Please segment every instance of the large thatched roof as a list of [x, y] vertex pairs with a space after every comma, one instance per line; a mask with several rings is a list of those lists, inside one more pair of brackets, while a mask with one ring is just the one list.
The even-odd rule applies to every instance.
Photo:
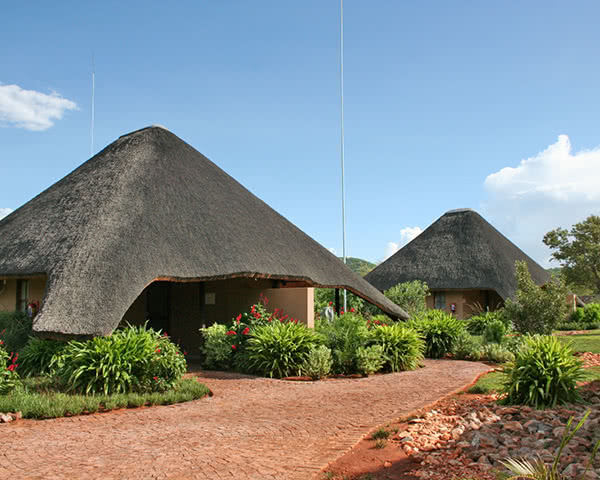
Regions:
[[425, 281], [431, 289], [493, 289], [504, 299], [514, 296], [517, 286], [515, 276], [515, 261], [520, 260], [526, 261], [533, 280], [539, 285], [549, 282], [550, 275], [539, 265], [497, 230], [475, 211], [468, 209], [460, 209], [447, 212], [417, 237], [364, 277], [378, 289], [384, 291], [399, 283], [415, 280]]
[[47, 274], [48, 280], [44, 302], [34, 324], [34, 331], [51, 335], [102, 335], [110, 333], [117, 325], [128, 308], [145, 287], [155, 279], [223, 279], [244, 276], [305, 282], [313, 286], [345, 287], [394, 316], [406, 317], [405, 313], [359, 276], [352, 272], [332, 254], [264, 203], [204, 156], [173, 134], [161, 127], [150, 127], [123, 136], [51, 187], [0, 221], [0, 278], [40, 274]]

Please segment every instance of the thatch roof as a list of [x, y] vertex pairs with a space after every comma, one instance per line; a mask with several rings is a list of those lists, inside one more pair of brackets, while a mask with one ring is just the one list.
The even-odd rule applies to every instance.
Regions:
[[438, 290], [467, 289], [493, 289], [504, 299], [512, 297], [517, 289], [515, 274], [515, 261], [520, 260], [526, 261], [533, 280], [539, 285], [547, 283], [551, 277], [548, 273], [476, 212], [470, 209], [460, 209], [447, 212], [418, 236], [388, 259], [366, 275], [365, 279], [381, 291], [386, 290], [399, 283], [415, 280], [425, 281], [431, 289]]
[[51, 336], [106, 335], [115, 328], [128, 308], [145, 287], [155, 279], [224, 279], [243, 276], [303, 282], [316, 286], [346, 288], [395, 317], [406, 317], [406, 313], [360, 277], [352, 272], [331, 253], [276, 212], [200, 153], [163, 127], [150, 127], [123, 136], [45, 191], [0, 221], [0, 278], [44, 274], [49, 277], [42, 307], [34, 323], [34, 331]]

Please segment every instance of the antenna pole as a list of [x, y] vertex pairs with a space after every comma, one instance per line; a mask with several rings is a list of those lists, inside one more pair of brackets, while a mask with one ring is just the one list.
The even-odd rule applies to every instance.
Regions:
[[[344, 157], [344, 78], [343, 74], [344, 56], [344, 39], [343, 16], [343, 0], [340, 0], [340, 80], [341, 132], [340, 144], [341, 160], [341, 179], [342, 201], [342, 222], [343, 244], [343, 260], [345, 265], [347, 263], [346, 248], [346, 232], [345, 209], [345, 198]], [[347, 292], [344, 288], [343, 303], [344, 312], [347, 312]]]
[[91, 136], [90, 145], [90, 157], [93, 156], [94, 144], [94, 131], [95, 109], [95, 69], [94, 52], [92, 52], [92, 85], [91, 108], [91, 121], [90, 138]]

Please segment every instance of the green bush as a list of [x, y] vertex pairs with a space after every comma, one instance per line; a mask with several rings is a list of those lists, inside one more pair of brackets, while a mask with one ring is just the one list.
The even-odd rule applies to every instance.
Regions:
[[519, 334], [511, 334], [513, 335], [508, 335], [504, 337], [502, 344], [507, 350], [514, 354], [520, 349], [524, 342], [527, 337]]
[[504, 367], [503, 371], [506, 376], [503, 391], [506, 395], [505, 402], [511, 404], [524, 404], [539, 408], [545, 408], [580, 400], [580, 396], [576, 388], [577, 382], [581, 380], [584, 372], [581, 361], [574, 357], [570, 347], [559, 342], [557, 338], [552, 336], [535, 336], [525, 338], [522, 347], [515, 353], [515, 360]]
[[326, 377], [331, 371], [333, 361], [330, 349], [323, 345], [320, 345], [312, 348], [302, 366], [302, 372], [309, 376], [314, 380], [317, 380]]
[[489, 343], [494, 343], [498, 344], [502, 343], [504, 337], [507, 332], [506, 326], [501, 320], [495, 320], [487, 325], [483, 333], [483, 338], [484, 342]]
[[178, 347], [171, 342], [169, 338], [143, 326], [129, 326], [121, 330], [117, 330], [109, 337], [97, 337], [85, 342], [71, 341], [59, 356], [55, 357], [56, 373], [58, 377], [68, 390], [88, 394], [104, 394], [153, 391], [164, 391], [172, 387], [181, 377], [186, 370], [186, 362]]
[[443, 358], [446, 354], [451, 353], [458, 338], [465, 329], [463, 322], [446, 313], [439, 310], [428, 310], [426, 313], [414, 320], [411, 324], [421, 335], [425, 341], [426, 348], [425, 355], [428, 358]]
[[308, 329], [305, 325], [292, 322], [283, 323], [275, 320], [272, 324], [259, 326], [254, 330], [246, 348], [248, 355], [249, 368], [263, 375], [278, 378], [301, 374], [302, 367], [312, 349], [318, 344], [319, 340], [317, 335], [312, 329]]
[[600, 324], [600, 304], [595, 303], [591, 303], [582, 308], [577, 308], [571, 315], [568, 322], [558, 325], [557, 329], [562, 330], [589, 330], [597, 328]]
[[456, 339], [452, 351], [452, 353], [455, 359], [464, 360], [477, 361], [481, 359], [481, 346], [480, 342], [466, 331], [463, 331]]
[[0, 395], [5, 395], [12, 391], [16, 388], [21, 385], [20, 377], [16, 370], [18, 366], [16, 362], [18, 358], [18, 353], [13, 353], [11, 356], [0, 343]]
[[352, 373], [357, 371], [356, 358], [356, 353], [359, 347], [366, 346], [369, 338], [369, 330], [366, 322], [362, 316], [352, 313], [348, 313], [340, 316], [335, 316], [333, 320], [321, 319], [316, 322], [315, 330], [321, 337], [325, 345], [332, 351], [333, 357], [333, 371], [336, 373]]
[[372, 345], [367, 347], [359, 347], [356, 353], [357, 365], [358, 371], [364, 375], [371, 375], [382, 369], [385, 362], [384, 355], [384, 348], [380, 345]]
[[420, 337], [417, 331], [398, 323], [389, 326], [381, 325], [372, 330], [370, 342], [383, 348], [384, 368], [389, 371], [395, 372], [407, 370], [413, 370], [419, 368], [421, 362], [425, 351], [425, 343]]
[[481, 355], [480, 359], [482, 360], [500, 364], [512, 361], [515, 359], [515, 355], [503, 345], [496, 343], [489, 343], [481, 346]]
[[4, 343], [5, 349], [9, 352], [20, 352], [27, 342], [32, 332], [32, 320], [25, 313], [14, 311], [12, 312], [0, 312], [0, 338]]
[[398, 284], [389, 289], [384, 291], [384, 295], [393, 302], [405, 310], [406, 313], [410, 316], [418, 315], [426, 311], [426, 298], [430, 293], [427, 284], [418, 280], [416, 280]]
[[19, 372], [23, 377], [30, 376], [39, 376], [53, 373], [54, 369], [50, 367], [54, 358], [62, 352], [66, 347], [67, 343], [52, 340], [48, 340], [34, 337], [30, 337], [29, 341], [23, 349], [19, 358], [20, 362]]
[[563, 280], [554, 277], [542, 287], [538, 286], [532, 280], [525, 261], [515, 261], [517, 283], [516, 300], [507, 299], [505, 307], [505, 313], [512, 322], [516, 330], [521, 333], [540, 334], [550, 334], [556, 326], [565, 320], [567, 316], [568, 306], [566, 301], [567, 295], [567, 290]]
[[204, 341], [200, 348], [203, 355], [203, 367], [210, 369], [218, 369], [231, 367], [230, 362], [232, 354], [232, 342], [227, 334], [228, 330], [226, 325], [216, 323], [205, 328], [201, 328], [200, 331]]
[[495, 310], [486, 312], [473, 316], [467, 320], [467, 331], [473, 335], [483, 335], [486, 328], [492, 323], [499, 321], [505, 325], [507, 331], [510, 329], [510, 321], [505, 315], [503, 310]]

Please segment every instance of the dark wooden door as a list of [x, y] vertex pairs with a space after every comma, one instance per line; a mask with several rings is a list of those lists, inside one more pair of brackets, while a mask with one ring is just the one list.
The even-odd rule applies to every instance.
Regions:
[[171, 285], [170, 282], [154, 282], [148, 287], [146, 299], [147, 309], [148, 326], [156, 331], [168, 332], [170, 328], [170, 289]]

